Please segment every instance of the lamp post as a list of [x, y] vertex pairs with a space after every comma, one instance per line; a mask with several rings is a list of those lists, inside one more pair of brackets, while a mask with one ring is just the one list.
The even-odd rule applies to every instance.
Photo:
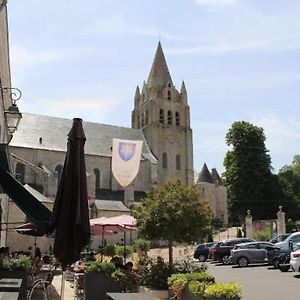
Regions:
[[16, 88], [4, 87], [0, 87], [0, 91], [3, 93], [9, 93], [9, 97], [11, 101], [11, 104], [8, 109], [4, 111], [5, 118], [6, 120], [7, 128], [10, 133], [14, 133], [18, 126], [22, 117], [22, 115], [20, 112], [16, 103], [22, 96], [22, 94], [20, 90]]

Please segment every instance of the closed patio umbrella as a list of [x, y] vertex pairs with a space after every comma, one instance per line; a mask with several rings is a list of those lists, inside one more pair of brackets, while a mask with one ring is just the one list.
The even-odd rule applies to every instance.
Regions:
[[78, 118], [74, 118], [72, 127], [68, 135], [67, 151], [61, 178], [59, 184], [54, 204], [52, 215], [52, 223], [55, 230], [55, 236], [53, 252], [56, 258], [62, 265], [64, 269], [67, 265], [71, 264], [79, 259], [80, 253], [90, 240], [90, 225], [89, 221], [87, 185], [85, 161], [84, 152], [85, 136], [82, 125], [82, 120]]

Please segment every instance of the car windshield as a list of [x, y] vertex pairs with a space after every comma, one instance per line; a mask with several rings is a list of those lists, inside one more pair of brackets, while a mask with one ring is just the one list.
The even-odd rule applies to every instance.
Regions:
[[293, 252], [294, 252], [300, 249], [300, 243], [293, 245]]

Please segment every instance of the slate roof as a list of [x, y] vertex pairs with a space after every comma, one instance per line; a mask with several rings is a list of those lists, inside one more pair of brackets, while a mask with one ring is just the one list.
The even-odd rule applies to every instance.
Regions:
[[119, 201], [109, 200], [103, 200], [95, 199], [95, 204], [98, 210], [119, 211], [128, 212], [132, 211], [124, 205], [123, 202]]
[[[123, 201], [124, 199], [124, 190], [114, 190], [102, 188], [97, 190], [96, 197], [98, 199], [106, 200], [119, 201]], [[134, 201], [139, 201], [143, 198], [146, 197], [146, 193], [143, 191], [134, 191]]]
[[163, 87], [167, 85], [169, 82], [172, 86], [173, 85], [171, 77], [168, 68], [162, 48], [161, 43], [159, 42], [155, 56], [150, 72], [147, 82], [147, 86], [150, 87]]
[[199, 176], [197, 182], [199, 183], [201, 182], [214, 183], [213, 179], [207, 167], [206, 163], [205, 162], [200, 173], [199, 172]]
[[222, 186], [223, 184], [222, 180], [217, 171], [216, 168], [212, 168], [211, 173], [212, 178], [215, 184]]
[[[72, 124], [72, 120], [62, 118], [40, 115], [26, 113], [22, 113], [22, 117], [18, 129], [14, 134], [9, 146], [56, 151], [61, 151], [65, 152], [67, 147], [67, 135], [71, 128]], [[152, 154], [144, 136], [142, 130], [90, 122], [85, 122], [83, 119], [83, 127], [86, 135], [85, 154], [103, 156], [111, 156], [112, 137], [131, 140], [143, 140], [142, 159], [150, 160], [153, 163], [157, 163], [157, 158]]]

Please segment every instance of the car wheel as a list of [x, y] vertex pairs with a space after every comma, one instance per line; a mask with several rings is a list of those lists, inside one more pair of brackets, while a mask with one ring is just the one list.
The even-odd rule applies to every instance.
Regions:
[[204, 255], [199, 255], [198, 259], [199, 259], [200, 262], [205, 262], [206, 260], [206, 256]]
[[225, 265], [229, 265], [230, 263], [230, 259], [228, 255], [224, 255], [222, 258], [222, 263]]
[[283, 266], [279, 265], [279, 268], [281, 272], [288, 272], [290, 268], [290, 266]]
[[246, 267], [248, 264], [249, 263], [247, 258], [245, 257], [240, 257], [238, 260], [238, 265], [241, 267]]

